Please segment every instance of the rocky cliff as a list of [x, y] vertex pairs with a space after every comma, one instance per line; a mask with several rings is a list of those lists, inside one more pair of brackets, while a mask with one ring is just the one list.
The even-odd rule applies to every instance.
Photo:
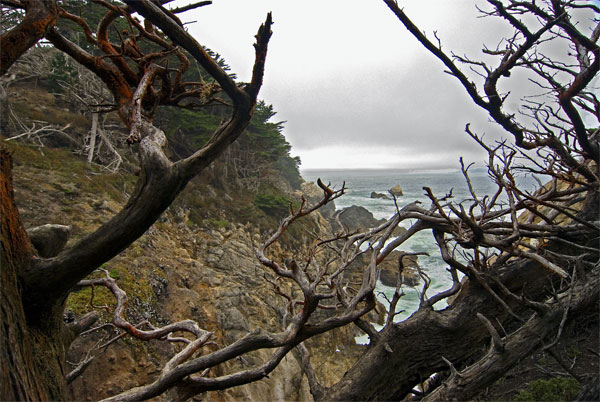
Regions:
[[[190, 318], [215, 334], [213, 339], [218, 346], [228, 345], [255, 328], [280, 331], [285, 302], [264, 278], [265, 271], [255, 258], [255, 249], [288, 211], [288, 199], [298, 203], [302, 195], [311, 203], [318, 202], [324, 193], [313, 183], [303, 183], [300, 190], [292, 167], [279, 172], [277, 163], [255, 172], [236, 171], [231, 168], [247, 158], [256, 158], [252, 152], [228, 154], [190, 184], [165, 214], [135, 243], [102, 267], [130, 297], [126, 315], [130, 322], [159, 325]], [[48, 224], [61, 225], [55, 248], [70, 244], [93, 231], [122, 208], [135, 185], [135, 151], [127, 148], [119, 149], [124, 168], [112, 173], [97, 159], [98, 164], [86, 163], [85, 140], [92, 122], [61, 95], [49, 93], [43, 86], [24, 81], [9, 88], [9, 107], [14, 117], [0, 135], [0, 141], [14, 154], [14, 176], [17, 202], [26, 227], [30, 229]], [[168, 342], [143, 342], [127, 337], [118, 337], [119, 333], [110, 323], [114, 299], [105, 289], [84, 288], [70, 295], [64, 320], [70, 321], [92, 310], [100, 312], [100, 321], [95, 329], [76, 340], [69, 351], [67, 372], [87, 357], [94, 357], [86, 370], [70, 384], [73, 400], [97, 400], [151, 380], [175, 350]], [[317, 214], [306, 217], [287, 230], [279, 245], [270, 249], [274, 258], [289, 258], [309, 245], [317, 235], [327, 237], [343, 228], [353, 231], [379, 224], [368, 211], [356, 208], [336, 213], [334, 204], [328, 204]], [[268, 378], [250, 385], [202, 396], [203, 400], [312, 400], [296, 352], [289, 354]], [[364, 348], [353, 341], [359, 332], [353, 325], [315, 337], [306, 342], [320, 380], [327, 386], [340, 378]], [[214, 369], [213, 375], [236, 372], [268, 358], [270, 351], [259, 351]], [[184, 146], [195, 139], [192, 132], [173, 129], [173, 156], [190, 151]], [[51, 127], [69, 127], [61, 132], [49, 130], [34, 131], [16, 140], [5, 141], [1, 136], [17, 135], [24, 126], [38, 127], [42, 119]], [[42, 240], [46, 229], [30, 233], [42, 258], [56, 252], [45, 248]], [[392, 261], [381, 277], [394, 281], [397, 265]], [[349, 274], [358, 277], [367, 260], [358, 258]], [[104, 122], [117, 126], [116, 116], [108, 115]], [[31, 105], [31, 99], [43, 100], [44, 106]], [[114, 144], [122, 134], [117, 130], [112, 132]], [[166, 128], [186, 119], [164, 122]], [[374, 312], [369, 319], [375, 321], [381, 320]], [[173, 394], [158, 399], [178, 399]]]
[[[103, 266], [129, 295], [128, 319], [134, 323], [145, 321], [158, 325], [189, 318], [197, 321], [203, 328], [215, 332], [214, 340], [217, 345], [227, 345], [257, 327], [275, 331], [280, 329], [284, 303], [264, 278], [265, 271], [255, 257], [255, 247], [265, 238], [269, 228], [262, 220], [241, 224], [236, 202], [223, 202], [232, 197], [201, 182], [191, 184], [189, 189], [155, 224], [148, 232], [117, 257]], [[42, 149], [9, 143], [16, 163], [14, 174], [17, 200], [26, 228], [51, 223], [71, 226], [71, 242], [93, 230], [120, 209], [133, 185], [133, 177], [126, 174], [105, 174], [85, 163], [65, 149]], [[126, 337], [101, 348], [119, 333], [111, 326], [106, 324], [79, 338], [69, 350], [68, 361], [74, 365], [86, 356], [88, 350], [95, 357], [84, 373], [71, 383], [72, 397], [77, 400], [96, 400], [150, 380], [174, 351], [168, 343], [156, 341], [145, 343]], [[290, 353], [268, 379], [245, 386], [204, 396], [204, 400], [311, 400], [296, 353]], [[363, 347], [355, 344], [356, 328], [349, 326], [312, 339], [307, 343], [320, 379], [327, 385], [337, 380], [348, 368]], [[273, 252], [274, 257], [286, 258], [311, 242], [315, 233], [331, 234], [331, 225], [321, 214], [306, 217]], [[71, 295], [67, 302], [68, 320], [94, 309], [101, 312], [101, 324], [109, 322], [113, 298], [105, 289], [95, 289], [94, 294], [87, 288]], [[259, 351], [216, 369], [214, 375], [240, 370], [269, 357], [269, 351]], [[305, 191], [316, 193], [307, 183]], [[203, 205], [209, 212], [202, 216]]]

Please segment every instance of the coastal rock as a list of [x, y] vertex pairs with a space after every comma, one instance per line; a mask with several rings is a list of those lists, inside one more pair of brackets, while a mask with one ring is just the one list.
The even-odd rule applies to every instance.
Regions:
[[[398, 259], [400, 256], [400, 252], [394, 250], [387, 258], [378, 265], [379, 275], [379, 279], [384, 286], [395, 287], [398, 273]], [[403, 260], [404, 266], [402, 278], [402, 284], [409, 286], [416, 286], [420, 280], [417, 269], [417, 256], [406, 256]], [[371, 258], [371, 250], [356, 258], [348, 268], [345, 274], [349, 276], [351, 282], [360, 282], [365, 268], [367, 267]]]
[[[400, 256], [400, 252], [394, 251], [378, 266], [380, 270], [379, 280], [386, 286], [395, 287], [396, 285], [398, 274], [398, 259]], [[402, 275], [402, 285], [415, 286], [419, 284], [419, 277], [417, 269], [417, 256], [404, 256], [403, 261], [404, 267]]]
[[371, 192], [370, 197], [372, 199], [383, 199], [388, 200], [391, 198], [386, 195], [386, 194], [374, 192]]
[[[382, 224], [387, 220], [383, 219], [376, 219], [370, 211], [361, 206], [355, 205], [336, 211], [332, 218], [329, 219], [333, 232], [337, 232], [341, 230], [351, 232], [364, 231], [373, 228]], [[399, 236], [407, 230], [399, 226], [394, 229], [392, 236]]]
[[398, 184], [389, 189], [389, 192], [393, 195], [397, 197], [399, 196], [403, 196], [403, 192], [402, 187]]
[[354, 205], [335, 212], [333, 217], [338, 223], [344, 227], [335, 229], [344, 229], [350, 232], [359, 231], [369, 229], [377, 226], [384, 222], [384, 220], [377, 220], [370, 211], [361, 206]]
[[[310, 204], [315, 204], [321, 201], [324, 195], [323, 190], [318, 187], [314, 182], [304, 182], [301, 186], [301, 190], [299, 195], [304, 195], [304, 196]], [[333, 201], [331, 201], [319, 209], [319, 211], [324, 218], [329, 219], [334, 215], [335, 211], [335, 205]]]
[[56, 256], [65, 246], [69, 237], [72, 228], [69, 226], [54, 224], [47, 224], [45, 225], [39, 226], [26, 230], [29, 236], [32, 244], [35, 248], [40, 256], [44, 258], [48, 258]]

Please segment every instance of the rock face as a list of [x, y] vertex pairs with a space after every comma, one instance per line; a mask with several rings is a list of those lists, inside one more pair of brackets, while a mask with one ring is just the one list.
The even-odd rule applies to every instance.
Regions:
[[[398, 276], [398, 258], [401, 252], [393, 251], [388, 257], [378, 265], [379, 279], [384, 286], [395, 287]], [[414, 286], [418, 284], [420, 279], [416, 268], [417, 260], [416, 256], [408, 256], [403, 259], [404, 268], [402, 276], [402, 284], [409, 286]], [[351, 265], [347, 273], [353, 282], [360, 282], [362, 279], [362, 272], [369, 262], [371, 257], [371, 252], [367, 252], [358, 257]]]
[[403, 196], [403, 192], [402, 187], [398, 184], [397, 184], [388, 191], [393, 195], [397, 197], [399, 196]]
[[[163, 286], [153, 286], [154, 300], [148, 309], [154, 309], [152, 322], [160, 322], [194, 319], [202, 328], [214, 332], [213, 340], [218, 346], [229, 345], [256, 328], [274, 332], [280, 331], [282, 314], [285, 310], [285, 301], [273, 291], [272, 286], [263, 277], [267, 272], [255, 257], [254, 246], [263, 240], [258, 230], [239, 224], [226, 229], [190, 229], [183, 225], [174, 224], [175, 219], [167, 215], [166, 221], [160, 222], [135, 243], [151, 258], [140, 258], [140, 274], [146, 270], [146, 264], [158, 264], [164, 280]], [[80, 378], [75, 379], [71, 385], [74, 400], [101, 399], [151, 379], [169, 357], [176, 353], [175, 348], [167, 343], [154, 341], [149, 344], [125, 340], [110, 347], [111, 352], [97, 358]], [[210, 401], [267, 400], [279, 401], [311, 399], [307, 383], [295, 355], [290, 353], [268, 377], [260, 381], [243, 386], [203, 395], [202, 400]], [[245, 370], [270, 358], [272, 350], [260, 350], [214, 368], [209, 375], [216, 376]], [[86, 339], [80, 339], [70, 353], [69, 359], [74, 361], [102, 335], [97, 334]], [[332, 335], [340, 346], [354, 341], [352, 335], [341, 330]], [[133, 248], [111, 262], [111, 267], [132, 262]], [[312, 342], [313, 347], [334, 353], [331, 346], [323, 344], [327, 338]], [[339, 370], [326, 366], [321, 375], [332, 375]], [[141, 314], [135, 306], [128, 317], [133, 321], [138, 321], [134, 314]], [[132, 303], [142, 307], [141, 318], [148, 314], [142, 301]], [[277, 258], [285, 250], [275, 247], [273, 255]], [[337, 361], [345, 371], [351, 363]], [[320, 356], [316, 356], [314, 364], [321, 364]], [[166, 395], [157, 400], [168, 400]]]
[[385, 220], [377, 220], [370, 211], [361, 206], [354, 205], [335, 212], [333, 218], [334, 222], [332, 224], [335, 230], [339, 230], [339, 222], [344, 226], [340, 229], [345, 229], [350, 232], [359, 231], [375, 227], [383, 223]]
[[45, 224], [45, 225], [34, 227], [26, 230], [33, 245], [41, 257], [46, 258], [54, 257], [63, 249], [67, 242], [72, 228], [70, 226], [55, 224]]
[[[301, 186], [301, 191], [297, 192], [298, 196], [304, 195], [304, 196], [310, 204], [315, 204], [322, 200], [324, 195], [323, 190], [318, 187], [314, 182], [304, 182]], [[322, 216], [327, 219], [331, 218], [334, 215], [336, 208], [333, 200], [319, 210]]]
[[370, 197], [372, 199], [383, 199], [388, 200], [391, 198], [385, 194], [381, 193], [373, 192], [371, 192]]
[[[276, 293], [263, 276], [268, 273], [255, 257], [255, 247], [268, 237], [265, 228], [231, 222], [225, 229], [189, 224], [190, 206], [175, 204], [138, 240], [104, 266], [128, 294], [129, 300], [126, 316], [131, 322], [137, 323], [146, 320], [157, 326], [183, 319], [194, 319], [202, 328], [214, 332], [213, 340], [218, 346], [228, 345], [256, 328], [279, 332], [287, 301]], [[30, 232], [41, 255], [51, 255], [60, 251], [66, 241], [67, 223], [72, 227], [73, 237], [79, 238], [94, 230], [127, 202], [124, 184], [119, 177], [97, 177], [93, 180], [74, 181], [72, 173], [62, 175], [56, 174], [43, 167], [17, 165], [15, 169], [16, 193], [24, 222], [32, 226], [48, 218], [64, 225], [50, 225]], [[141, 342], [127, 336], [101, 349], [96, 347], [119, 335], [112, 327], [106, 326], [76, 340], [68, 352], [67, 362], [79, 362], [91, 349], [95, 357], [84, 373], [70, 384], [71, 400], [99, 400], [150, 381], [158, 375], [164, 363], [178, 351], [177, 347], [161, 341]], [[307, 383], [296, 355], [290, 352], [268, 377], [255, 383], [218, 392], [209, 392], [198, 397], [207, 401], [267, 400], [271, 401], [312, 400]], [[355, 343], [356, 327], [349, 325], [306, 341], [313, 365], [323, 385], [331, 385], [347, 371], [365, 347]], [[250, 368], [269, 359], [273, 350], [263, 350], [250, 353], [242, 358], [213, 368], [209, 375], [218, 376]], [[368, 228], [382, 223], [363, 207], [354, 207], [337, 213], [352, 228]], [[312, 223], [294, 239], [299, 243], [310, 244], [314, 231], [331, 235], [331, 221], [318, 214], [305, 220]], [[72, 294], [66, 303], [77, 317], [93, 309], [89, 288]], [[283, 259], [293, 255], [294, 251], [289, 245], [270, 247], [272, 258]], [[93, 305], [113, 305], [113, 297], [102, 289], [96, 289]], [[318, 202], [323, 192], [315, 184], [305, 184], [308, 202]], [[357, 260], [351, 277], [360, 278], [366, 262]], [[101, 310], [101, 323], [110, 321], [112, 313]], [[154, 398], [158, 401], [177, 399], [172, 394]], [[321, 211], [332, 216], [336, 208], [332, 205]], [[374, 322], [381, 320], [373, 311], [367, 319]], [[58, 239], [56, 245], [45, 250], [44, 246]]]
[[[398, 278], [398, 269], [399, 265], [398, 260], [401, 254], [397, 251], [393, 251], [388, 258], [387, 258], [378, 266], [380, 269], [379, 279], [381, 283], [387, 286], [394, 287], [396, 286]], [[405, 256], [403, 259], [403, 264], [404, 268], [401, 277], [402, 284], [409, 286], [414, 286], [418, 285], [420, 279], [416, 268], [417, 264], [417, 256]]]

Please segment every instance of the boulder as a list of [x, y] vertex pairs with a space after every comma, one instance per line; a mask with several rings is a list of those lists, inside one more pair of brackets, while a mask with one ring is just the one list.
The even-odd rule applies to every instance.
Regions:
[[27, 231], [32, 244], [37, 251], [40, 257], [47, 258], [54, 257], [63, 249], [66, 244], [72, 227], [68, 226], [55, 224], [48, 224], [28, 229]]
[[[350, 232], [363, 231], [373, 228], [382, 224], [387, 220], [383, 219], [376, 219], [370, 211], [361, 206], [355, 205], [336, 211], [332, 218], [328, 219], [334, 232], [342, 230]], [[399, 226], [394, 229], [392, 236], [399, 236], [407, 230]], [[339, 226], [341, 222], [342, 227]]]
[[[400, 255], [400, 251], [393, 251], [387, 258], [378, 265], [379, 279], [384, 286], [395, 287], [398, 273], [398, 258]], [[363, 273], [371, 258], [372, 251], [369, 251], [357, 257], [350, 265], [345, 274], [351, 282], [361, 283], [362, 279]], [[406, 256], [403, 260], [404, 268], [402, 278], [402, 284], [408, 286], [418, 286], [420, 279], [417, 268], [417, 256]]]
[[[380, 270], [379, 279], [383, 285], [392, 287], [396, 286], [398, 271], [398, 257], [400, 256], [400, 252], [394, 251], [382, 262], [377, 266]], [[404, 267], [402, 275], [402, 284], [409, 286], [415, 286], [419, 284], [420, 279], [416, 268], [417, 264], [417, 256], [405, 256], [403, 259], [403, 263]]]
[[335, 212], [333, 218], [344, 226], [343, 228], [350, 232], [366, 230], [377, 226], [383, 223], [385, 220], [377, 220], [370, 211], [361, 206], [354, 205]]
[[391, 198], [386, 195], [386, 194], [374, 192], [371, 192], [370, 197], [372, 199], [383, 199], [388, 200]]
[[398, 184], [396, 185], [390, 189], [389, 188], [389, 192], [393, 195], [397, 197], [403, 195], [403, 191], [401, 186]]

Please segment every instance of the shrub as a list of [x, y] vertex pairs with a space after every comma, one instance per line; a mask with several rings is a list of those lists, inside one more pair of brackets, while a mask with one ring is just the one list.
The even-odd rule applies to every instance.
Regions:
[[289, 211], [289, 200], [285, 197], [280, 195], [262, 194], [258, 193], [254, 198], [254, 205], [266, 213], [275, 217], [283, 217], [287, 215]]
[[514, 400], [520, 402], [535, 401], [571, 401], [576, 397], [580, 388], [579, 384], [574, 378], [556, 377], [547, 380], [541, 379], [530, 382], [525, 389], [521, 390]]

